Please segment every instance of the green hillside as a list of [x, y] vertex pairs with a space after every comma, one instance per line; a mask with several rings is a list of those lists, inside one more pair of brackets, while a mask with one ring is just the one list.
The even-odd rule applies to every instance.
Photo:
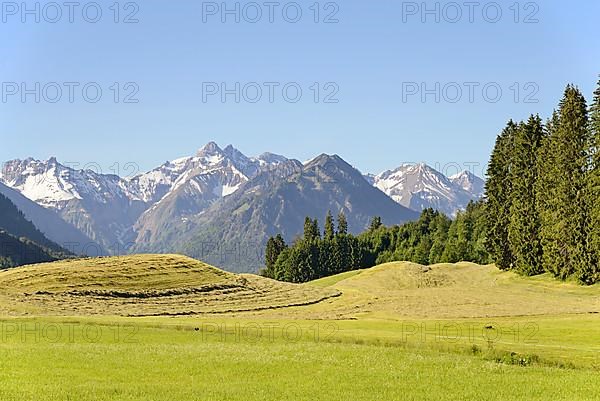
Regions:
[[482, 266], [471, 263], [441, 264], [426, 266], [408, 262], [392, 262], [369, 269], [344, 273], [311, 282], [312, 286], [336, 289], [342, 292], [342, 296], [333, 301], [333, 307], [322, 313], [328, 313], [344, 311], [344, 316], [350, 317], [413, 318], [476, 318], [500, 316], [529, 316], [559, 314], [576, 314], [600, 312], [600, 285], [584, 287], [577, 284], [558, 281], [548, 274], [532, 278], [523, 277], [513, 272], [502, 272], [492, 265]]

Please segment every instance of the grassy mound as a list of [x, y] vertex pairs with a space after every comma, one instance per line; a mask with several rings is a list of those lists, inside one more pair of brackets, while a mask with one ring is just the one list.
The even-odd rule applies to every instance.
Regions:
[[336, 290], [281, 283], [253, 275], [239, 275], [228, 273], [193, 259], [177, 255], [135, 255], [130, 256], [73, 260], [27, 266], [0, 272], [0, 312], [11, 314], [98, 315], [142, 316], [208, 314], [263, 310], [313, 304], [340, 294]]
[[522, 277], [510, 272], [503, 272], [492, 266], [480, 266], [472, 263], [442, 264], [427, 266], [406, 262], [394, 262], [359, 271], [348, 272], [309, 283], [318, 288], [329, 288], [341, 291], [343, 296], [330, 302], [330, 310], [339, 312], [337, 317], [422, 318], [470, 318], [585, 313], [600, 313], [600, 286], [583, 287], [573, 283], [563, 283], [547, 275], [530, 278]]

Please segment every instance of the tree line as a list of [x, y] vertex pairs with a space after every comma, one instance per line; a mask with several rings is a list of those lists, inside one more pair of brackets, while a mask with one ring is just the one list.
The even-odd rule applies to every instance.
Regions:
[[367, 268], [383, 263], [395, 261], [410, 261], [422, 264], [468, 261], [484, 264], [489, 262], [489, 256], [484, 247], [484, 234], [483, 203], [470, 203], [465, 212], [460, 212], [453, 221], [441, 213], [432, 209], [424, 210], [417, 221], [409, 222], [400, 226], [384, 227], [379, 216], [373, 218], [368, 229], [357, 236], [348, 233], [345, 214], [339, 213], [337, 220], [337, 230], [331, 212], [325, 217], [324, 231], [320, 231], [318, 220], [306, 217], [303, 235], [291, 245], [287, 245], [281, 235], [270, 238], [267, 243], [265, 255], [266, 268], [260, 274], [277, 280], [300, 283], [352, 270]]
[[594, 284], [600, 280], [600, 151], [600, 81], [589, 109], [581, 91], [573, 85], [568, 85], [557, 109], [544, 124], [538, 115], [531, 115], [527, 121], [517, 123], [511, 120], [497, 139], [488, 168], [488, 179], [486, 185], [486, 214], [488, 229], [488, 250], [494, 263], [501, 269], [515, 271], [524, 275], [535, 275], [548, 272], [561, 279], [575, 278], [583, 284]]

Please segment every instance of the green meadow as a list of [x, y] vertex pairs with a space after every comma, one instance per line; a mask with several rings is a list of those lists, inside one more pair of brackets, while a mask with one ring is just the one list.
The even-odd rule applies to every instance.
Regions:
[[183, 257], [149, 255], [137, 257], [95, 259], [31, 266], [0, 272], [0, 400], [70, 400], [552, 400], [600, 400], [600, 288], [558, 282], [546, 276], [528, 279], [487, 266], [464, 264], [425, 267], [409, 263], [393, 263], [301, 285], [284, 284], [253, 276], [236, 276]]

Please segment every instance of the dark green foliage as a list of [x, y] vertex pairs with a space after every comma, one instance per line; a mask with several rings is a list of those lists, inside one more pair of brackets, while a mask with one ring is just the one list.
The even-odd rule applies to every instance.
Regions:
[[[600, 82], [589, 115], [584, 96], [576, 87], [568, 84], [558, 109], [544, 127], [539, 117], [533, 115], [527, 122], [516, 125], [512, 121], [498, 138], [490, 161], [486, 189], [487, 204], [485, 209], [487, 226], [487, 247], [494, 262], [502, 269], [511, 269], [524, 275], [536, 275], [546, 270], [562, 280], [573, 276], [584, 284], [592, 284], [600, 280], [600, 201], [600, 156], [598, 152], [600, 141]], [[448, 256], [454, 257], [456, 252], [450, 252]], [[454, 243], [450, 237], [447, 243]]]
[[587, 191], [586, 184], [589, 161], [590, 142], [587, 109], [585, 100], [578, 89], [570, 85], [566, 89], [555, 121], [550, 134], [550, 148], [545, 151], [550, 152], [553, 165], [547, 173], [545, 190], [551, 188], [552, 196], [545, 199], [546, 214], [542, 227], [543, 242], [548, 248], [549, 255], [545, 256], [546, 269], [562, 280], [586, 269], [591, 262], [587, 246], [587, 206], [586, 195]]
[[345, 214], [341, 211], [338, 215], [338, 234], [340, 235], [344, 235], [348, 234], [348, 223]]
[[272, 279], [275, 275], [274, 267], [275, 269], [275, 264], [279, 256], [287, 247], [287, 246], [282, 236], [279, 233], [277, 236], [269, 238], [267, 242], [265, 254], [265, 261], [266, 269], [260, 274], [266, 277], [271, 277]]
[[332, 240], [334, 237], [335, 233], [335, 229], [333, 219], [333, 215], [332, 217], [331, 211], [329, 211], [326, 217], [324, 229], [324, 238], [328, 240]]
[[493, 261], [499, 269], [506, 270], [512, 268], [514, 261], [514, 257], [511, 251], [508, 239], [508, 225], [510, 209], [511, 182], [510, 177], [513, 144], [518, 126], [511, 120], [503, 131], [498, 137], [487, 170], [488, 179], [486, 183], [486, 196], [487, 200], [486, 207], [487, 237], [486, 247]]
[[559, 215], [560, 211], [557, 204], [557, 189], [556, 182], [560, 173], [556, 160], [556, 154], [557, 130], [559, 126], [559, 117], [558, 112], [554, 112], [552, 118], [546, 123], [546, 134], [539, 149], [538, 166], [538, 180], [535, 187], [538, 211], [538, 215], [540, 220], [540, 237], [543, 254], [543, 265], [545, 270], [559, 277], [561, 267], [559, 262], [561, 258], [560, 232]]
[[588, 269], [581, 272], [580, 279], [587, 283], [600, 282], [600, 181], [600, 84], [599, 80], [598, 87], [594, 93], [594, 99], [590, 111], [591, 148], [592, 150], [591, 161], [592, 163], [589, 175], [588, 186], [588, 204], [590, 208], [590, 214], [589, 237], [588, 242], [590, 249], [590, 257], [591, 261]]
[[491, 263], [490, 256], [486, 249], [486, 224], [485, 203], [481, 202], [470, 202], [467, 208], [464, 212], [459, 212], [455, 220], [453, 220], [448, 231], [445, 248], [442, 254], [440, 262], [449, 263], [454, 263], [462, 261], [468, 261], [483, 264]]
[[[294, 282], [303, 282], [351, 270], [370, 267], [377, 264], [395, 261], [410, 261], [422, 264], [428, 264], [446, 261], [448, 262], [469, 261], [480, 263], [487, 263], [489, 258], [483, 246], [485, 231], [484, 217], [481, 203], [472, 203], [454, 222], [441, 213], [430, 209], [424, 210], [418, 221], [407, 223], [401, 226], [384, 227], [378, 218], [374, 218], [369, 230], [356, 237], [339, 231], [331, 238], [326, 234], [323, 239], [314, 239], [312, 230], [307, 230], [311, 236], [302, 238], [280, 254], [273, 269], [273, 278]], [[454, 244], [449, 244], [448, 237], [456, 242], [459, 252], [454, 256], [445, 256], [454, 252]], [[307, 227], [315, 226], [312, 219]]]
[[538, 212], [535, 185], [538, 179], [538, 164], [537, 160], [539, 151], [544, 135], [544, 131], [541, 119], [537, 116], [531, 116], [527, 123], [519, 124], [513, 142], [511, 169], [509, 179], [511, 183], [510, 212], [508, 223], [508, 237], [510, 249], [515, 261], [515, 270], [524, 275], [535, 275], [543, 272], [542, 257], [542, 251], [540, 239], [540, 223]]
[[304, 239], [309, 242], [315, 241], [320, 238], [320, 233], [318, 225], [318, 220], [314, 218], [314, 220], [306, 216], [304, 226]]
[[382, 223], [381, 217], [377, 216], [375, 217], [373, 217], [370, 224], [369, 231], [373, 232], [380, 228], [383, 224]]

